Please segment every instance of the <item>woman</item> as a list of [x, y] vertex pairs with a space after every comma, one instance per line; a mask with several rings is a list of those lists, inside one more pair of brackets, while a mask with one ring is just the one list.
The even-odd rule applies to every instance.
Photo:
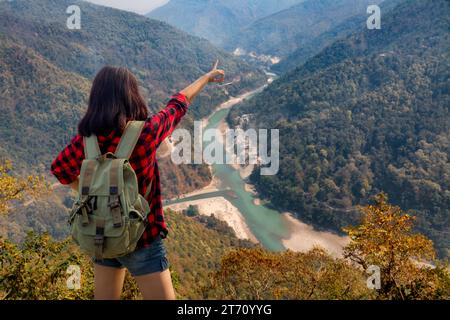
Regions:
[[125, 267], [134, 276], [144, 299], [175, 299], [165, 248], [162, 239], [166, 238], [168, 232], [164, 219], [162, 208], [159, 171], [155, 155], [159, 145], [174, 129], [186, 112], [189, 105], [206, 84], [213, 82], [223, 82], [225, 73], [217, 68], [218, 60], [212, 70], [172, 97], [165, 109], [152, 116], [148, 116], [148, 109], [139, 91], [137, 79], [126, 68], [104, 67], [95, 77], [90, 94], [87, 111], [78, 126], [78, 133], [52, 163], [51, 171], [62, 184], [68, 185], [78, 191], [78, 178], [84, 154], [83, 136], [97, 135], [101, 153], [114, 152], [127, 122], [131, 120], [145, 120], [145, 124], [137, 144], [130, 158], [130, 163], [137, 174], [140, 194], [144, 195], [151, 181], [151, 189], [147, 199], [150, 205], [151, 211], [148, 217], [148, 225], [134, 252], [123, 257], [98, 261], [94, 259], [95, 299], [120, 299], [125, 275]]

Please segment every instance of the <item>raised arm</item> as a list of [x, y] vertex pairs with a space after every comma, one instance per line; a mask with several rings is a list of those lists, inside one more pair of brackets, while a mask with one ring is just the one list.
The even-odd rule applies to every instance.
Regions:
[[144, 132], [153, 133], [147, 135], [148, 142], [153, 144], [156, 149], [162, 141], [169, 135], [170, 135], [181, 119], [187, 111], [188, 106], [205, 86], [207, 84], [213, 82], [223, 82], [224, 80], [225, 72], [217, 68], [219, 61], [217, 59], [211, 71], [205, 74], [187, 87], [179, 92], [179, 94], [175, 94], [169, 102], [164, 110], [160, 111], [156, 115], [149, 117], [144, 127]]
[[217, 68], [218, 66], [219, 60], [217, 60], [214, 65], [211, 71], [207, 73], [198, 79], [180, 92], [181, 94], [185, 95], [190, 104], [202, 89], [209, 83], [214, 82], [224, 82], [225, 72], [222, 70]]

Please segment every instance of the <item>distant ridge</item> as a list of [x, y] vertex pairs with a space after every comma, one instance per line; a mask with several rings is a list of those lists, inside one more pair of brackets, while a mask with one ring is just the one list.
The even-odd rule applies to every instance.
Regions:
[[309, 46], [315, 38], [319, 37], [324, 33], [333, 31], [341, 23], [351, 17], [359, 16], [365, 19], [369, 16], [366, 13], [368, 5], [380, 3], [383, 0], [306, 0], [281, 11], [257, 20], [251, 24], [246, 26], [235, 36], [230, 37], [226, 42], [224, 47], [228, 50], [233, 50], [238, 47], [248, 51], [253, 51], [259, 54], [263, 54], [281, 57], [285, 57], [299, 48], [303, 48]]
[[305, 0], [217, 0], [213, 1], [197, 0], [171, 0], [167, 4], [148, 13], [148, 16], [154, 18], [167, 22], [187, 32], [207, 39], [217, 45], [222, 46], [225, 44], [225, 40], [231, 36], [239, 35], [240, 29], [261, 18], [289, 7]]

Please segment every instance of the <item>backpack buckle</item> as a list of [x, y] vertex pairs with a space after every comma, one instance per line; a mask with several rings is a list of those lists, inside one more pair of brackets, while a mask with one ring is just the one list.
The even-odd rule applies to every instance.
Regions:
[[120, 207], [120, 202], [118, 197], [114, 197], [114, 199], [109, 201], [108, 204], [108, 206], [112, 209], [116, 209], [114, 208]]
[[95, 257], [97, 259], [103, 259], [103, 255], [104, 237], [104, 233], [105, 223], [103, 219], [100, 219], [96, 221], [96, 233], [94, 237]]
[[117, 159], [117, 157], [114, 153], [110, 152], [107, 153], [102, 155], [100, 155], [95, 159], [98, 161], [102, 162], [108, 159]]
[[110, 208], [113, 220], [113, 224], [114, 228], [118, 228], [122, 226], [122, 211], [120, 205], [120, 201], [119, 196], [115, 195], [117, 196], [110, 196], [110, 199], [114, 199], [109, 201], [108, 205]]
[[83, 198], [78, 200], [74, 203], [68, 220], [69, 224], [71, 224], [76, 214], [81, 215], [82, 219], [81, 222], [83, 227], [87, 226], [89, 223], [89, 219], [88, 215], [92, 213], [92, 207], [90, 203], [91, 197], [85, 197]]
[[94, 238], [94, 242], [95, 246], [102, 246], [104, 242], [104, 236], [102, 235], [98, 235], [97, 233]]

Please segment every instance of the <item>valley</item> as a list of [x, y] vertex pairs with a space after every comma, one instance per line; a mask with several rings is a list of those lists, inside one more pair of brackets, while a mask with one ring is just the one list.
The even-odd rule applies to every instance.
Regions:
[[[165, 200], [165, 207], [174, 210], [185, 210], [189, 205], [197, 206], [200, 214], [207, 215], [213, 214], [217, 218], [226, 222], [235, 232], [238, 238], [260, 243], [269, 250], [278, 251], [288, 249], [305, 252], [317, 245], [323, 248], [335, 256], [340, 257], [342, 253], [342, 249], [348, 241], [346, 238], [327, 232], [320, 232], [309, 226], [295, 219], [288, 213], [283, 213], [258, 203], [258, 196], [252, 189], [243, 173], [244, 169], [238, 165], [222, 164], [212, 164], [211, 168], [212, 174], [212, 183], [203, 189], [190, 193], [180, 195], [173, 199]], [[220, 128], [224, 130], [226, 126], [225, 120], [230, 108], [262, 91], [267, 86], [263, 86], [255, 90], [247, 93], [239, 97], [233, 98], [219, 106], [213, 114], [205, 120], [205, 129], [214, 128]], [[269, 78], [268, 83], [272, 82], [274, 78]]]
[[[299, 219], [321, 229], [339, 232], [343, 227], [360, 222], [358, 206], [368, 204], [376, 193], [386, 192], [392, 202], [416, 217], [416, 231], [428, 235], [434, 242], [441, 258], [448, 257], [450, 220], [449, 175], [448, 156], [450, 152], [448, 140], [449, 134], [449, 91], [447, 82], [450, 41], [448, 30], [450, 6], [444, 1], [400, 1], [383, 16], [383, 27], [379, 31], [357, 28], [351, 34], [336, 41], [292, 70], [284, 73], [260, 94], [231, 109], [228, 119], [232, 126], [238, 124], [242, 115], [249, 117], [253, 128], [280, 128], [280, 140], [285, 142], [280, 149], [280, 172], [275, 176], [262, 176], [256, 171], [250, 178], [262, 198], [285, 211], [294, 212]], [[410, 17], [414, 17], [417, 24], [408, 24]]]
[[[76, 194], [50, 176], [50, 163], [76, 133], [79, 120], [85, 112], [94, 75], [105, 65], [125, 66], [137, 77], [140, 91], [151, 115], [162, 109], [172, 96], [209, 70], [216, 59], [226, 75], [223, 83], [209, 83], [189, 107], [177, 130], [157, 150], [164, 213], [169, 233], [165, 241], [172, 281], [178, 299], [246, 299], [419, 300], [450, 299], [450, 215], [450, 32], [450, 3], [446, 0], [163, 0], [151, 4], [160, 6], [148, 13], [135, 2], [64, 0], [0, 0], [0, 299], [92, 299], [94, 295], [94, 273], [92, 261], [71, 240], [67, 218]], [[66, 266], [79, 266], [83, 273], [80, 291], [68, 288]], [[141, 299], [137, 285], [127, 272], [122, 299]], [[80, 7], [81, 28], [70, 28], [67, 23], [69, 5]], [[381, 28], [368, 27], [369, 5], [379, 5]], [[374, 268], [379, 270], [379, 290], [367, 281]], [[244, 140], [227, 134], [245, 130]], [[246, 164], [229, 163], [237, 158]]]

